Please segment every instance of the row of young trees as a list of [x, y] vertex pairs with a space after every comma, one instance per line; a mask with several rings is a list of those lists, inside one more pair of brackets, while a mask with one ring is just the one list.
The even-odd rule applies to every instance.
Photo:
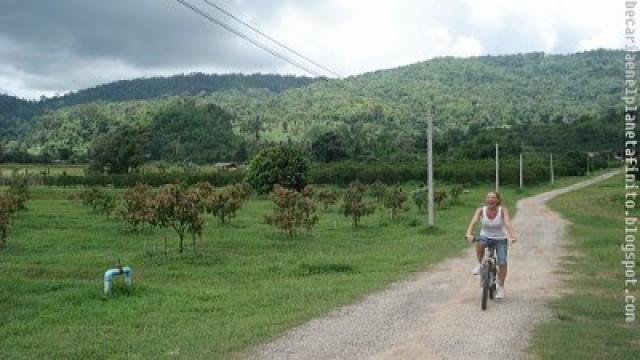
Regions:
[[[346, 217], [350, 218], [354, 229], [360, 226], [362, 218], [372, 214], [381, 206], [389, 211], [391, 221], [396, 221], [401, 215], [409, 210], [408, 202], [410, 194], [420, 212], [426, 203], [428, 192], [424, 187], [408, 193], [398, 186], [394, 187], [388, 187], [380, 182], [369, 185], [356, 181], [348, 185], [342, 194], [342, 202], [340, 206], [340, 212]], [[302, 191], [285, 188], [277, 184], [271, 194], [271, 198], [276, 206], [273, 213], [265, 217], [267, 223], [274, 225], [290, 236], [303, 233], [311, 233], [313, 227], [318, 221], [316, 200], [321, 203], [325, 212], [333, 205], [337, 203], [340, 196], [335, 190], [325, 190], [320, 192], [315, 197], [313, 188], [308, 184]], [[436, 205], [440, 206], [449, 197], [452, 203], [458, 203], [459, 198], [463, 191], [462, 186], [455, 186], [448, 191], [440, 189], [434, 193]]]
[[25, 203], [30, 197], [30, 192], [28, 186], [27, 178], [15, 178], [8, 192], [0, 192], [0, 248], [6, 248], [9, 229], [17, 213], [22, 210], [26, 209]]
[[84, 205], [91, 208], [96, 212], [109, 216], [114, 215], [119, 219], [123, 221], [134, 230], [142, 229], [146, 224], [151, 227], [166, 228], [175, 231], [179, 239], [179, 253], [184, 252], [184, 240], [187, 235], [192, 235], [195, 248], [195, 237], [201, 235], [204, 227], [205, 214], [210, 214], [219, 219], [220, 223], [228, 223], [242, 206], [250, 192], [246, 185], [239, 184], [219, 189], [206, 182], [190, 186], [179, 184], [169, 184], [161, 186], [156, 190], [147, 185], [140, 183], [126, 190], [122, 196], [120, 207], [116, 205], [117, 199], [113, 195], [93, 187], [83, 191], [74, 197], [81, 200]]

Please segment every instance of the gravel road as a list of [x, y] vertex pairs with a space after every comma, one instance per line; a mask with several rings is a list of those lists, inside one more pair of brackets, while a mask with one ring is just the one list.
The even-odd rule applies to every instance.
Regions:
[[480, 289], [478, 277], [469, 273], [475, 262], [473, 250], [470, 246], [461, 256], [447, 260], [413, 276], [409, 279], [392, 284], [384, 290], [370, 295], [358, 303], [340, 308], [322, 318], [314, 319], [287, 332], [282, 338], [254, 349], [249, 357], [253, 359], [510, 359], [527, 359], [526, 349], [529, 331], [536, 322], [549, 318], [552, 314], [545, 305], [550, 298], [559, 295], [561, 278], [557, 272], [559, 263], [566, 251], [563, 247], [567, 222], [546, 206], [545, 202], [557, 195], [601, 181], [618, 173], [614, 171], [580, 183], [521, 200], [517, 203], [518, 211], [513, 223], [519, 242], [509, 249], [510, 267], [506, 285], [506, 298], [498, 302], [491, 300], [485, 312], [480, 309]]

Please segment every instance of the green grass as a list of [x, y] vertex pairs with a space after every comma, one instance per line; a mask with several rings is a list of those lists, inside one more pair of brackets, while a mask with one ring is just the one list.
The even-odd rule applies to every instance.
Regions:
[[[312, 237], [288, 238], [261, 221], [273, 206], [265, 199], [253, 198], [231, 224], [223, 226], [209, 219], [196, 251], [189, 250], [182, 256], [177, 255], [175, 234], [157, 230], [134, 233], [126, 231], [121, 223], [91, 213], [77, 203], [65, 200], [72, 189], [34, 188], [27, 211], [20, 213], [10, 234], [9, 247], [0, 253], [0, 358], [161, 358], [166, 357], [220, 359], [232, 357], [252, 346], [276, 337], [287, 329], [342, 305], [354, 302], [367, 294], [457, 253], [464, 248], [463, 234], [476, 206], [480, 205], [491, 185], [471, 188], [458, 205], [445, 205], [436, 216], [437, 228], [426, 231], [424, 213], [418, 214], [414, 208], [398, 223], [391, 222], [386, 212], [380, 211], [362, 220], [363, 228], [354, 232], [349, 221], [334, 208], [328, 213], [320, 212], [320, 220]], [[129, 293], [119, 282], [112, 297], [102, 297], [102, 274], [118, 260], [134, 269], [134, 289]], [[518, 193], [511, 187], [502, 188], [503, 198], [515, 214], [515, 200], [520, 197], [545, 190], [550, 186], [541, 186]], [[165, 236], [169, 245], [168, 260], [161, 255]], [[558, 186], [582, 179], [560, 179]]]
[[[536, 327], [531, 350], [534, 354], [543, 359], [640, 359], [640, 330], [637, 322], [634, 324], [624, 323], [624, 278], [623, 269], [619, 262], [624, 258], [619, 245], [624, 241], [624, 196], [624, 181], [622, 176], [617, 176], [606, 181], [579, 191], [566, 194], [554, 199], [550, 203], [551, 208], [559, 212], [567, 219], [573, 223], [570, 227], [571, 244], [569, 250], [571, 255], [566, 259], [563, 270], [570, 274], [571, 279], [565, 283], [570, 293], [551, 303], [555, 318]], [[640, 291], [636, 288], [632, 292], [636, 299], [640, 298]]]

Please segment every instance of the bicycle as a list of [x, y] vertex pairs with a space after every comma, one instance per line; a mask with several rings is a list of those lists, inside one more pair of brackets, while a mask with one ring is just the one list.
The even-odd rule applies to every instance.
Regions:
[[[486, 311], [488, 299], [494, 299], [496, 291], [497, 268], [496, 251], [495, 243], [492, 243], [485, 248], [485, 254], [481, 266], [480, 279], [482, 290], [481, 309]], [[472, 242], [473, 243], [478, 242], [480, 239], [474, 236]]]

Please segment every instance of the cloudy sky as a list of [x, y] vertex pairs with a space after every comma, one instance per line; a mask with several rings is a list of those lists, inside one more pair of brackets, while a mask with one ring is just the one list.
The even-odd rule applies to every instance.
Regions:
[[[550, 53], [570, 53], [598, 48], [623, 48], [624, 2], [620, 0], [366, 0], [208, 0], [221, 6], [301, 53], [343, 75], [350, 75], [408, 64], [439, 56], [466, 56], [543, 51]], [[238, 72], [289, 73], [300, 74], [304, 73], [204, 19], [173, 0], [0, 0], [0, 93], [30, 98], [76, 90], [119, 79], [200, 71], [221, 73]], [[251, 33], [200, 0], [186, 0], [246, 33]]]

